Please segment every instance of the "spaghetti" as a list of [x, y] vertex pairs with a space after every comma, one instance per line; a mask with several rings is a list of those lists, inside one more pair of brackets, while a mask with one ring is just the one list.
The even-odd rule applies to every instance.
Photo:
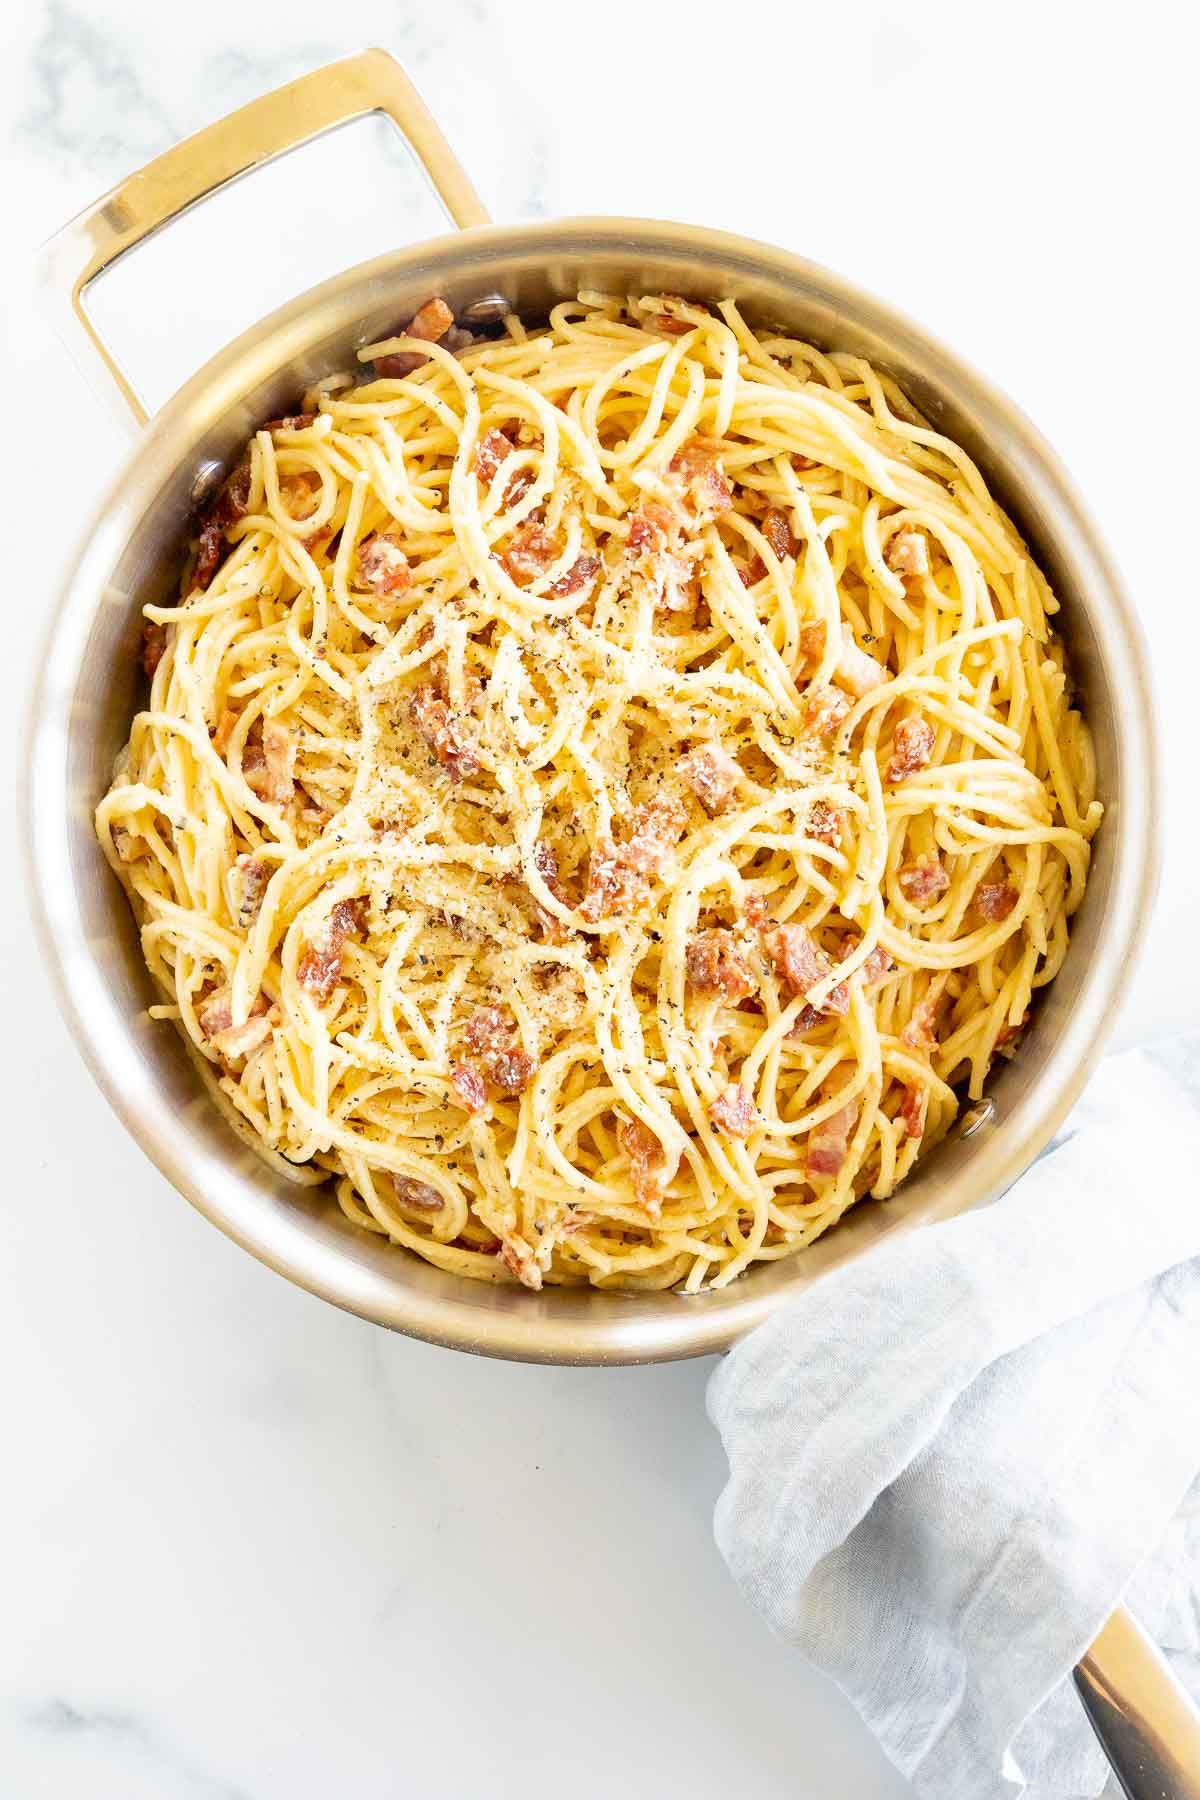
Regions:
[[545, 328], [470, 342], [435, 299], [395, 338], [361, 352], [371, 378], [330, 377], [295, 416], [265, 426], [198, 527], [178, 604], [144, 607], [149, 695], [95, 818], [102, 846], [131, 896], [149, 969], [227, 1111], [273, 1167], [304, 1183], [331, 1181], [346, 1216], [448, 1270], [486, 1279], [696, 1290], [808, 1245], [863, 1194], [889, 1195], [1016, 1042], [1034, 994], [1061, 966], [1100, 816], [1088, 728], [1072, 704], [1052, 592], [966, 454], [927, 425], [888, 378], [860, 359], [748, 327], [735, 305], [586, 294], [555, 307]]

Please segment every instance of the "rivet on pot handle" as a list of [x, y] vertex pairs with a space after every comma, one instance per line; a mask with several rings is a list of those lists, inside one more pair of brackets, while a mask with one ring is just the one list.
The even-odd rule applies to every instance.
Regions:
[[128, 251], [206, 197], [258, 167], [345, 123], [379, 112], [392, 119], [421, 164], [449, 216], [460, 229], [489, 223], [489, 215], [417, 92], [396, 60], [383, 49], [371, 49], [328, 65], [260, 97], [173, 147], [119, 184], [76, 217], [42, 247], [40, 271], [61, 337], [86, 373], [98, 361], [138, 423], [145, 423], [149, 413], [86, 311], [85, 296], [89, 284]]

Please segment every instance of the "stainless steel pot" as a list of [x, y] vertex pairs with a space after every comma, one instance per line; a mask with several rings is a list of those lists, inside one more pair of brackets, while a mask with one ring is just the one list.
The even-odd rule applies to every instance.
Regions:
[[[505, 1357], [564, 1363], [621, 1363], [683, 1357], [725, 1348], [783, 1298], [893, 1230], [958, 1212], [994, 1198], [1026, 1168], [1073, 1102], [1111, 1026], [1143, 936], [1155, 880], [1157, 764], [1145, 652], [1132, 608], [1103, 546], [1055, 455], [1009, 401], [905, 318], [829, 272], [772, 247], [681, 224], [604, 217], [493, 227], [422, 104], [390, 56], [372, 50], [288, 85], [168, 152], [78, 218], [47, 247], [46, 270], [78, 353], [99, 361], [142, 418], [139, 401], [86, 316], [86, 286], [117, 257], [218, 186], [329, 128], [374, 111], [386, 112], [406, 135], [460, 231], [361, 265], [305, 294], [255, 326], [199, 371], [152, 422], [100, 509], [61, 598], [48, 642], [28, 735], [27, 832], [44, 951], [80, 1049], [112, 1105], [161, 1172], [222, 1230], [287, 1278], [366, 1318], [435, 1343]], [[460, 315], [498, 293], [528, 316], [582, 287], [736, 297], [751, 319], [783, 324], [802, 337], [858, 352], [891, 371], [925, 413], [970, 451], [1034, 548], [1063, 602], [1062, 627], [1095, 736], [1106, 817], [1070, 952], [1018, 1057], [997, 1075], [988, 1106], [924, 1162], [893, 1201], [861, 1204], [834, 1232], [797, 1258], [753, 1270], [727, 1290], [690, 1297], [496, 1287], [459, 1280], [350, 1227], [331, 1201], [278, 1180], [232, 1134], [205, 1095], [181, 1041], [145, 1016], [151, 993], [128, 908], [95, 843], [90, 821], [135, 707], [139, 605], [171, 589], [195, 496], [264, 418], [286, 411], [302, 388], [393, 327], [431, 293], [444, 294]]]

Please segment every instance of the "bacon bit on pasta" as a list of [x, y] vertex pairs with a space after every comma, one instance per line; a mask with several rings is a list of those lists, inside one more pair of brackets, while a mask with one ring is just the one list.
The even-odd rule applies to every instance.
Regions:
[[665, 294], [661, 297], [663, 310], [651, 315], [649, 323], [667, 335], [682, 336], [694, 328], [692, 322], [677, 316], [675, 309], [683, 307], [689, 303], [681, 296], [672, 294]]
[[1000, 1054], [1007, 1056], [1011, 1054], [1012, 1047], [1028, 1024], [1030, 1017], [1030, 1013], [1027, 1008], [1016, 1025], [1006, 1024], [997, 1035], [994, 1047]]
[[227, 706], [222, 711], [216, 727], [212, 735], [212, 746], [219, 755], [224, 755], [240, 716], [240, 712]]
[[819, 798], [810, 804], [805, 832], [806, 836], [831, 846], [837, 843], [841, 835], [844, 823], [844, 816], [841, 810]]
[[806, 1172], [808, 1177], [829, 1178], [837, 1175], [844, 1165], [848, 1151], [849, 1139], [857, 1120], [857, 1109], [852, 1102], [812, 1128], [806, 1143]]
[[478, 441], [473, 461], [473, 467], [480, 480], [488, 486], [503, 462], [513, 453], [514, 445], [510, 437], [501, 428], [492, 428]]
[[661, 1143], [655, 1134], [639, 1119], [621, 1120], [617, 1128], [617, 1138], [620, 1147], [630, 1161], [635, 1196], [651, 1216], [658, 1217], [661, 1212], [662, 1190], [661, 1176], [666, 1160]]
[[742, 909], [747, 922], [752, 929], [760, 931], [766, 928], [770, 922], [770, 912], [768, 904], [764, 896], [757, 892], [751, 892], [745, 896]]
[[917, 1004], [910, 1018], [901, 1031], [901, 1040], [904, 1045], [920, 1053], [929, 1054], [938, 1047], [938, 1022], [942, 1001], [941, 987], [929, 994]]
[[[848, 628], [843, 627], [842, 649], [834, 669], [834, 678], [853, 698], [861, 698], [891, 678], [885, 666], [858, 646]], [[800, 671], [805, 674], [812, 674], [819, 666], [825, 650], [826, 628], [824, 621], [814, 621], [802, 626], [799, 633]]]
[[534, 1291], [541, 1290], [543, 1283], [542, 1271], [536, 1260], [532, 1249], [520, 1235], [512, 1234], [502, 1240], [498, 1254], [505, 1267], [521, 1284]]
[[697, 992], [719, 994], [734, 1003], [754, 993], [756, 986], [753, 974], [742, 954], [735, 935], [727, 929], [719, 927], [699, 932], [688, 941], [685, 954], [687, 984]]
[[1018, 901], [1019, 895], [1018, 889], [1010, 882], [983, 882], [976, 888], [972, 904], [979, 916], [989, 923], [1000, 922], [1007, 918]]
[[436, 1213], [444, 1208], [445, 1201], [438, 1191], [429, 1184], [404, 1175], [393, 1174], [392, 1179], [396, 1200], [402, 1206], [424, 1214]]
[[243, 852], [236, 858], [231, 873], [231, 886], [234, 894], [236, 921], [240, 929], [247, 929], [258, 916], [272, 873], [272, 864]]
[[[557, 858], [551, 847], [540, 840], [534, 846], [532, 860], [536, 870], [554, 898], [564, 905], [573, 905], [572, 900], [560, 880]], [[544, 941], [557, 944], [565, 943], [571, 934], [565, 923], [535, 900], [534, 915]]]
[[343, 973], [343, 950], [346, 939], [354, 932], [365, 928], [365, 902], [362, 898], [338, 900], [325, 920], [316, 938], [312, 940], [297, 966], [297, 983], [322, 1003], [327, 1003]]
[[683, 756], [678, 765], [679, 772], [710, 815], [724, 811], [735, 791], [743, 773], [739, 765], [717, 741], [698, 746]]
[[284, 416], [267, 421], [260, 429], [269, 433], [284, 432], [296, 432], [306, 429], [314, 423], [317, 416], [316, 412], [303, 412], [299, 414]]
[[912, 716], [900, 720], [896, 725], [893, 737], [892, 754], [884, 770], [884, 781], [890, 785], [896, 785], [929, 764], [935, 740], [934, 728], [920, 717]]
[[761, 558], [756, 553], [747, 564], [734, 563], [739, 577], [744, 588], [751, 588], [764, 578], [767, 572], [766, 567]]
[[924, 1135], [928, 1102], [928, 1086], [923, 1082], [916, 1082], [905, 1088], [899, 1116], [904, 1125], [906, 1136], [910, 1139], [917, 1139]]
[[628, 550], [636, 557], [655, 555], [668, 548], [675, 534], [676, 521], [669, 509], [655, 501], [646, 501], [640, 510], [630, 514], [626, 541]]
[[746, 1139], [761, 1120], [749, 1092], [745, 1087], [730, 1083], [711, 1103], [709, 1110], [711, 1121], [730, 1136]]
[[413, 584], [412, 572], [400, 538], [396, 534], [375, 532], [361, 541], [358, 547], [358, 567], [360, 583], [380, 595], [395, 595], [407, 591]]
[[221, 525], [210, 516], [202, 522], [199, 530], [196, 560], [191, 579], [192, 588], [203, 591], [209, 586], [222, 560], [226, 547], [224, 532]]
[[487, 1110], [486, 1090], [483, 1079], [479, 1072], [468, 1063], [460, 1062], [453, 1065], [450, 1076], [450, 1084], [464, 1109], [473, 1115], [479, 1115]]
[[684, 612], [694, 609], [700, 597], [699, 575], [688, 552], [679, 547], [680, 516], [659, 502], [646, 501], [640, 510], [630, 515], [626, 543], [635, 567], [656, 586], [656, 605], [670, 612]]
[[231, 984], [224, 984], [208, 995], [197, 1009], [197, 1020], [209, 1046], [222, 1061], [234, 1061], [249, 1055], [263, 1043], [278, 1022], [278, 1015], [272, 1008], [269, 999], [261, 991], [256, 997], [246, 1021], [240, 1025], [233, 1025]]
[[525, 520], [512, 534], [508, 548], [499, 554], [500, 561], [514, 581], [535, 580], [541, 577], [563, 553], [563, 541], [535, 520]]
[[461, 781], [476, 773], [480, 767], [479, 758], [474, 747], [463, 734], [459, 720], [436, 683], [424, 683], [415, 688], [410, 703], [410, 714], [419, 735], [432, 752], [435, 759], [454, 781]]
[[283, 511], [293, 523], [302, 523], [317, 510], [318, 498], [322, 485], [320, 479], [314, 472], [306, 470], [287, 473], [279, 481], [279, 496]]
[[247, 744], [242, 757], [242, 772], [247, 784], [259, 798], [269, 803], [285, 805], [292, 799], [295, 791], [294, 774], [296, 747], [287, 728], [274, 719], [262, 722], [260, 742]]
[[[858, 972], [865, 987], [869, 988], [877, 984], [891, 974], [896, 966], [891, 956], [882, 946], [877, 944], [868, 955]], [[848, 946], [844, 954], [849, 953]]]
[[[440, 342], [454, 325], [453, 315], [443, 298], [433, 296], [420, 307], [403, 331], [396, 333], [427, 342]], [[408, 375], [428, 362], [429, 358], [421, 352], [396, 352], [374, 359], [375, 375], [385, 378], [398, 378]]]
[[802, 696], [800, 711], [801, 730], [804, 734], [827, 739], [841, 729], [851, 710], [851, 701], [839, 689], [829, 686], [819, 686], [811, 689]]
[[898, 884], [906, 899], [916, 906], [922, 907], [940, 898], [951, 886], [950, 875], [936, 855], [918, 856], [914, 861], [902, 864], [897, 873]]
[[600, 559], [593, 554], [581, 554], [566, 572], [551, 584], [547, 590], [547, 596], [557, 599], [569, 597], [590, 587], [599, 575], [601, 567]]
[[888, 567], [903, 579], [928, 575], [930, 571], [927, 541], [923, 532], [911, 527], [905, 527], [894, 533], [887, 546], [884, 559]]
[[802, 473], [814, 469], [820, 466], [817, 460], [800, 453], [791, 453], [789, 460], [794, 471]]
[[581, 916], [591, 923], [628, 909], [645, 897], [649, 878], [664, 871], [672, 850], [686, 826], [686, 815], [681, 804], [672, 797], [660, 797], [636, 808], [628, 836], [620, 843], [602, 836], [593, 847], [589, 861], [587, 888], [579, 908]]
[[780, 561], [796, 552], [798, 541], [793, 532], [790, 515], [780, 508], [772, 507], [765, 514], [762, 524], [762, 533], [776, 558]]
[[141, 666], [147, 678], [152, 679], [166, 650], [167, 642], [167, 629], [165, 625], [151, 621], [145, 621], [142, 626], [141, 641]]
[[[793, 996], [804, 995], [830, 973], [832, 965], [805, 927], [795, 924], [783, 924], [775, 927], [764, 935], [763, 946], [778, 976]], [[849, 990], [846, 982], [838, 982], [821, 1005], [805, 1004], [793, 1028], [795, 1032], [810, 1029], [820, 1018], [845, 1015], [849, 1007]]]
[[666, 477], [688, 497], [697, 523], [701, 523], [729, 509], [733, 502], [731, 489], [720, 460], [722, 446], [710, 440], [694, 437], [683, 444], [667, 466]]
[[518, 1026], [511, 1012], [496, 1006], [477, 1008], [467, 1021], [464, 1030], [466, 1041], [484, 1075], [505, 1095], [514, 1095], [523, 1091], [535, 1071], [536, 1063], [530, 1055], [518, 1047]]

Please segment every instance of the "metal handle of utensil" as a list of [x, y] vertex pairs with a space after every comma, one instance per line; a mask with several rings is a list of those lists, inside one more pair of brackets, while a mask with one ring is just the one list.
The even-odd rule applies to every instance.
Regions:
[[1118, 1606], [1076, 1668], [1073, 1677], [1086, 1712], [1128, 1800], [1200, 1800], [1200, 1713], [1157, 1648], [1127, 1609]]
[[149, 416], [143, 401], [89, 315], [84, 299], [89, 285], [124, 254], [206, 198], [255, 169], [333, 129], [375, 113], [385, 114], [403, 135], [452, 221], [461, 229], [489, 223], [489, 215], [423, 101], [397, 61], [382, 49], [370, 49], [305, 75], [253, 101], [173, 147], [123, 181], [74, 218], [41, 248], [41, 282], [60, 334], [85, 373], [102, 371], [107, 391], [143, 425]]

